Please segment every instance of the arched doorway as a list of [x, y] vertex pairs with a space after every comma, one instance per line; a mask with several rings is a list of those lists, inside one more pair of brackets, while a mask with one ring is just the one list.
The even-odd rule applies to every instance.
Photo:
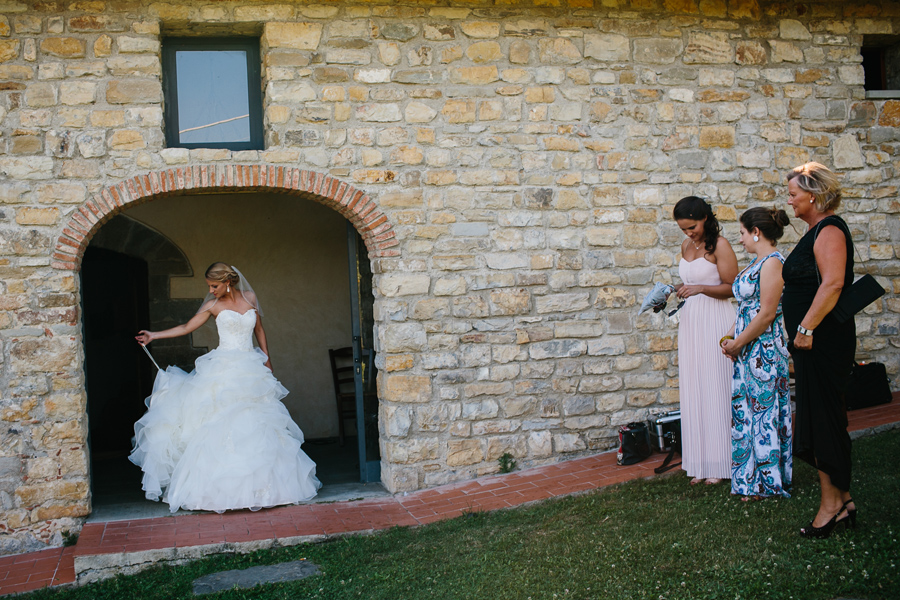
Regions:
[[[320, 176], [309, 177], [305, 179], [297, 172], [282, 179], [287, 183], [296, 184], [300, 181], [307, 181], [316, 188], [327, 189], [332, 198], [302, 194], [298, 194], [316, 200], [320, 204], [325, 205], [317, 208], [331, 214], [338, 219], [341, 226], [341, 243], [345, 250], [341, 272], [341, 277], [345, 286], [348, 280], [359, 280], [359, 273], [354, 273], [349, 279], [347, 268], [351, 261], [347, 244], [350, 238], [346, 235], [348, 231], [352, 233], [356, 242], [362, 242], [358, 245], [362, 250], [362, 264], [367, 268], [372, 258], [390, 251], [393, 234], [389, 225], [384, 218], [376, 213], [375, 218], [371, 218], [375, 209], [373, 204], [360, 193], [347, 187], [343, 184], [337, 185], [332, 183], [327, 185], [325, 179]], [[116, 208], [115, 212], [120, 212], [127, 209], [128, 214], [123, 217], [117, 217], [108, 222], [102, 223], [114, 213], [108, 204], [102, 209], [98, 208], [95, 204], [89, 203], [80, 209], [69, 224], [73, 227], [77, 226], [88, 233], [84, 239], [93, 239], [97, 241], [106, 238], [115, 237], [107, 233], [123, 228], [116, 223], [123, 218], [138, 221], [142, 211], [157, 206], [162, 206], [167, 202], [171, 202], [170, 206], [178, 206], [174, 210], [181, 213], [183, 206], [177, 205], [181, 203], [192, 202], [196, 200], [208, 204], [218, 202], [222, 199], [209, 194], [217, 190], [209, 189], [204, 189], [202, 194], [198, 194], [196, 189], [186, 189], [175, 198], [165, 198], [170, 194], [151, 195], [141, 200], [151, 199], [155, 201], [144, 206], [138, 206], [138, 202], [124, 203]], [[284, 197], [284, 193], [298, 193], [293, 189], [273, 188], [266, 186], [260, 189], [259, 182], [263, 179], [255, 179], [251, 177], [246, 180], [256, 182], [252, 189], [241, 189], [240, 192], [255, 192], [251, 194], [238, 194], [241, 198], [233, 198], [231, 202], [242, 202], [249, 205], [255, 205], [261, 196], [269, 196], [269, 201], [287, 206], [296, 205], [307, 205], [316, 207], [315, 203], [291, 202], [289, 198]], [[72, 244], [80, 234], [71, 228], [67, 228], [66, 236], [60, 239], [57, 249], [76, 253], [71, 257], [79, 261], [80, 250]], [[197, 279], [197, 275], [194, 273], [186, 277], [178, 277], [176, 288], [180, 286], [181, 290], [174, 290], [174, 297], [184, 297], [184, 290], [191, 278]], [[134, 189], [133, 186], [122, 185], [106, 189], [101, 195], [110, 198], [118, 194], [117, 199], [121, 199], [123, 190]], [[202, 222], [195, 219], [183, 219], [187, 224], [188, 229], [193, 228], [193, 233], [196, 237], [198, 231], [203, 232], [207, 226]], [[189, 261], [189, 268], [201, 272], [209, 261], [203, 259]], [[257, 247], [254, 253], [262, 256], [269, 260], [272, 256], [273, 248]], [[261, 211], [275, 221], [280, 222], [290, 221], [290, 218], [284, 219], [282, 215], [270, 214], [271, 211]], [[200, 293], [194, 292], [189, 294], [196, 303], [204, 290], [200, 284]], [[379, 249], [376, 237], [380, 237], [381, 241], [385, 241], [389, 244]], [[85, 215], [85, 211], [89, 211], [97, 223], [92, 223]], [[374, 249], [374, 256], [370, 257], [365, 256], [366, 249]], [[193, 345], [203, 347], [207, 345], [202, 338], [199, 344], [196, 340]], [[310, 315], [310, 322], [319, 322], [317, 315]], [[322, 352], [318, 355], [323, 357], [327, 369], [327, 353]], [[227, 186], [220, 191], [231, 192], [234, 186]], [[53, 257], [58, 260], [66, 257], [59, 252]], [[315, 278], [307, 279], [300, 283], [318, 282]], [[84, 255], [85, 265], [90, 257], [90, 251]], [[350, 229], [346, 227], [348, 221], [356, 221]], [[56, 268], [64, 268], [67, 264], [55, 263]], [[248, 271], [246, 266], [241, 266], [247, 272], [259, 272], [255, 268]], [[334, 213], [336, 207], [346, 219]], [[151, 223], [149, 229], [163, 229]], [[262, 294], [262, 297], [271, 297], [279, 294]], [[227, 173], [222, 173], [222, 179], [228, 181]], [[247, 224], [245, 219], [237, 219], [243, 225]], [[332, 396], [328, 401], [332, 407], [334, 402]], [[373, 444], [376, 450], [378, 446], [376, 437]], [[267, 331], [272, 327], [272, 323], [267, 323]], [[276, 375], [282, 378], [278, 372], [278, 366], [276, 363]], [[218, 260], [220, 256], [214, 256], [210, 260]], [[258, 282], [254, 279], [254, 286], [259, 288]], [[89, 222], [91, 226], [89, 230], [85, 227]], [[364, 231], [359, 235], [361, 224]], [[237, 173], [242, 169], [238, 168], [232, 173]], [[371, 329], [367, 335], [371, 340]], [[177, 361], [164, 361], [170, 364]], [[370, 304], [368, 313], [371, 315], [371, 308]], [[103, 215], [105, 209], [109, 209], [107, 213]], [[371, 287], [371, 278], [367, 283]], [[344, 297], [348, 295], [345, 288]], [[280, 333], [284, 328], [278, 327]], [[371, 316], [368, 321], [371, 327]], [[260, 239], [268, 239], [266, 235]], [[289, 271], [286, 279], [290, 279]], [[201, 232], [198, 237], [204, 237]], [[212, 230], [218, 229], [213, 225]], [[347, 335], [348, 342], [351, 336]], [[377, 403], [374, 410], [377, 412]], [[236, 264], [241, 261], [235, 260]], [[164, 232], [169, 235], [168, 231]]]

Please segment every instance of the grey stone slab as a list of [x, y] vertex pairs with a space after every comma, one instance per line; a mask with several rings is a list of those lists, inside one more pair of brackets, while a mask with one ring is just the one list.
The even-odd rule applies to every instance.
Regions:
[[318, 567], [313, 563], [303, 560], [299, 560], [280, 564], [254, 567], [241, 570], [232, 570], [212, 574], [196, 579], [193, 583], [193, 595], [203, 595], [236, 588], [247, 589], [266, 583], [277, 583], [300, 580], [319, 573]]

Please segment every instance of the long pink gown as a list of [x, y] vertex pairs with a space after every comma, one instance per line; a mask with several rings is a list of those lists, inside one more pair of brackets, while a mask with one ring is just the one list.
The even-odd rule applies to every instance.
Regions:
[[[720, 351], [719, 342], [735, 322], [735, 311], [730, 300], [719, 300], [700, 294], [688, 298], [680, 313], [678, 346], [680, 399], [682, 419], [682, 467], [690, 477], [728, 479], [731, 475], [731, 389], [733, 363]], [[717, 285], [722, 283], [716, 266], [704, 257], [690, 261], [682, 259], [679, 266], [679, 275], [685, 284]]]

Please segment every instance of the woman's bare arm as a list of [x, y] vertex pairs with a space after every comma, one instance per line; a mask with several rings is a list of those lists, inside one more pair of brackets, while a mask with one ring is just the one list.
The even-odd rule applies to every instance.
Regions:
[[784, 285], [782, 275], [782, 262], [777, 259], [766, 260], [761, 269], [760, 276], [760, 310], [743, 331], [733, 340], [726, 340], [722, 345], [728, 355], [736, 358], [742, 349], [749, 345], [768, 329], [776, 317], [778, 305], [780, 301]]
[[[810, 307], [800, 324], [807, 329], [814, 330], [835, 306], [843, 289], [845, 272], [847, 262], [846, 237], [843, 231], [837, 226], [827, 226], [819, 232], [814, 245], [814, 254], [821, 279], [819, 287]], [[812, 336], [806, 336], [797, 332], [794, 338], [794, 347], [802, 349], [808, 349], [812, 347]], [[788, 334], [794, 335], [795, 331]]]
[[187, 323], [165, 330], [158, 332], [153, 332], [145, 330], [141, 330], [136, 338], [140, 344], [145, 345], [156, 339], [162, 339], [178, 337], [189, 334], [197, 329], [207, 321], [210, 315], [209, 310], [203, 310], [192, 317]]
[[267, 346], [267, 341], [266, 336], [260, 315], [257, 312], [256, 320], [256, 324], [254, 328], [254, 332], [261, 351], [266, 354], [268, 359], [265, 364], [270, 370], [273, 370], [270, 357]]

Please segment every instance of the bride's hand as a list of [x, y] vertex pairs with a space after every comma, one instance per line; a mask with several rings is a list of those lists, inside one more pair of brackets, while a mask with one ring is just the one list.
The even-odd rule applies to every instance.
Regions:
[[138, 342], [140, 344], [144, 346], [150, 343], [153, 339], [153, 332], [147, 331], [142, 329], [135, 338]]
[[271, 360], [270, 358], [263, 364], [271, 371], [273, 371], [272, 364], [271, 365]]

